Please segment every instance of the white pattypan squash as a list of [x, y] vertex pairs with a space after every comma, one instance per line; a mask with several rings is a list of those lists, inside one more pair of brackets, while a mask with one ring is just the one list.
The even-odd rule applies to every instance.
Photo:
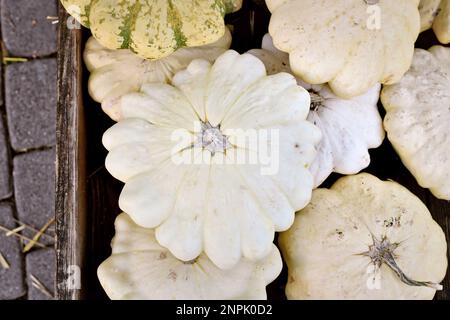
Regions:
[[242, 259], [233, 269], [225, 271], [217, 268], [204, 253], [193, 261], [185, 262], [178, 260], [165, 248], [159, 245], [155, 238], [154, 230], [137, 226], [124, 212], [116, 220], [116, 235], [112, 243], [112, 255], [99, 266], [98, 275], [101, 284], [109, 297], [114, 300], [196, 300], [257, 299], [262, 300], [267, 298], [266, 291], [266, 286], [278, 277], [282, 268], [282, 261], [278, 249], [273, 245], [268, 256], [261, 261], [255, 262]]
[[207, 45], [216, 41], [223, 36], [225, 27], [224, 18], [225, 14], [233, 12], [241, 8], [242, 0], [154, 0], [150, 1], [142, 0], [61, 0], [62, 4], [70, 14], [82, 24], [90, 28], [93, 35], [102, 45], [110, 49], [130, 49], [141, 57], [148, 59], [159, 59], [169, 55], [179, 48]]
[[280, 246], [288, 267], [288, 280], [286, 292], [288, 299], [432, 299], [437, 289], [443, 289], [439, 284], [445, 277], [447, 266], [447, 245], [444, 233], [423, 203], [403, 186], [391, 181], [384, 182], [368, 174], [361, 174], [342, 178], [330, 189], [318, 189], [314, 191], [311, 203], [303, 210], [298, 213], [292, 229], [280, 235]]
[[432, 27], [437, 37], [440, 42], [446, 44], [450, 43], [450, 0], [421, 0], [419, 7], [421, 18], [421, 27], [422, 31], [428, 30]]
[[146, 60], [136, 55], [127, 49], [111, 50], [104, 47], [96, 40], [92, 37], [87, 41], [84, 53], [84, 60], [88, 69], [91, 73], [89, 80], [89, 92], [93, 99], [102, 104], [103, 109], [113, 120], [117, 121], [121, 118], [119, 105], [120, 97], [124, 94], [139, 91], [143, 83], [163, 83], [170, 82], [174, 74], [179, 71], [186, 68], [192, 60], [201, 58], [212, 62], [229, 48], [231, 44], [231, 36], [230, 32], [227, 28], [223, 37], [213, 44], [198, 47], [182, 48], [167, 57], [157, 60]]
[[429, 188], [437, 198], [450, 200], [450, 69], [450, 48], [435, 46], [428, 51], [421, 49], [416, 49], [412, 67], [402, 80], [396, 85], [383, 87], [381, 98], [382, 102], [386, 110], [384, 125], [388, 134], [388, 138], [401, 158], [402, 161], [423, 188]]
[[[240, 55], [230, 49], [219, 57], [212, 66], [207, 60], [194, 60], [187, 69], [176, 74], [172, 86], [165, 84], [149, 84], [143, 86], [141, 92], [123, 96], [120, 103], [122, 120], [106, 132], [103, 138], [104, 145], [109, 151], [105, 166], [113, 176], [126, 183], [119, 200], [120, 209], [129, 214], [138, 225], [149, 228], [156, 228], [156, 237], [159, 243], [170, 250], [179, 260], [188, 261], [194, 259], [204, 250], [209, 258], [222, 269], [229, 269], [236, 265], [242, 256], [253, 261], [263, 258], [271, 251], [275, 231], [282, 231], [291, 227], [295, 212], [309, 203], [314, 180], [308, 169], [316, 154], [315, 147], [321, 138], [320, 130], [306, 120], [309, 111], [310, 99], [308, 92], [299, 86], [293, 76], [285, 73], [267, 76], [263, 62], [249, 54]], [[241, 138], [247, 134], [258, 140], [258, 144]]]
[[[298, 84], [308, 90], [311, 96], [311, 103], [308, 121], [315, 124], [322, 131], [323, 137], [318, 147], [318, 154], [310, 168], [315, 180], [315, 188], [323, 183], [331, 173], [335, 172], [348, 175], [357, 173], [368, 166], [371, 158], [367, 149], [379, 147], [383, 141], [385, 136], [381, 118], [379, 114], [377, 105], [380, 91], [380, 84], [376, 85], [363, 95], [358, 97], [347, 99], [340, 98], [333, 93], [327, 85], [312, 85], [297, 79]], [[284, 72], [292, 73], [289, 66], [289, 56], [274, 47], [271, 37], [268, 33], [263, 39], [262, 50], [256, 49], [248, 51], [263, 61], [269, 74]]]
[[344, 98], [348, 98], [362, 95], [377, 83], [390, 84], [398, 82], [411, 64], [415, 42], [420, 31], [420, 18], [418, 8], [419, 0], [379, 0], [373, 5], [369, 5], [374, 1], [354, 0], [265, 0], [272, 14], [269, 30], [276, 47], [290, 55], [290, 64], [293, 72], [307, 82], [313, 84], [328, 83], [335, 93]]

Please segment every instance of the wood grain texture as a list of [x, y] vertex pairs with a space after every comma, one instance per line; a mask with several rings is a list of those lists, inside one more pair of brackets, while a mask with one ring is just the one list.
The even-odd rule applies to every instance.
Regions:
[[66, 24], [68, 17], [64, 10], [60, 8], [59, 15], [60, 26], [59, 31], [58, 70], [57, 133], [57, 139], [56, 150], [57, 154], [56, 169], [56, 241], [57, 268], [56, 283], [56, 298], [63, 300], [74, 300], [83, 298], [83, 287], [78, 287], [77, 269], [81, 271], [80, 275], [83, 276], [85, 263], [85, 237], [86, 233], [85, 224], [87, 212], [86, 205], [85, 169], [86, 161], [85, 157], [84, 112], [82, 96], [82, 61], [81, 57], [82, 43], [82, 37], [81, 30], [74, 29], [70, 30]]
[[[123, 185], [108, 174], [104, 166], [106, 152], [101, 143], [102, 133], [114, 123], [101, 111], [100, 106], [89, 98], [87, 91], [88, 74], [80, 61], [83, 43], [89, 35], [89, 31], [69, 31], [63, 24], [60, 33], [59, 80], [58, 120], [57, 213], [57, 245], [58, 275], [57, 297], [61, 299], [107, 299], [98, 281], [96, 273], [98, 265], [111, 254], [110, 241], [114, 234], [113, 222], [119, 211], [117, 200]], [[429, 208], [434, 218], [441, 226], [446, 234], [447, 240], [450, 240], [450, 202], [437, 200], [429, 191], [418, 186], [414, 178], [403, 165], [387, 139], [381, 147], [371, 151], [372, 163], [365, 171], [385, 180], [389, 179], [399, 182], [419, 197]], [[227, 17], [227, 23], [232, 25], [234, 30], [232, 47], [240, 52], [259, 47], [263, 36], [266, 32], [270, 16], [266, 8], [246, 0], [242, 11]], [[285, 300], [284, 287], [287, 277], [287, 271], [285, 267], [279, 278], [268, 287], [268, 295], [271, 300]], [[73, 264], [82, 266], [82, 291], [68, 289], [67, 276], [67, 268]], [[438, 42], [431, 30], [422, 34], [418, 40], [417, 47], [427, 49]], [[443, 282], [444, 290], [436, 294], [436, 300], [450, 300], [450, 278], [449, 273]], [[334, 173], [322, 186], [329, 187], [341, 176]], [[64, 22], [68, 15], [60, 11], [60, 21]], [[380, 105], [380, 112], [384, 116], [384, 108]], [[85, 134], [90, 138], [86, 144]]]

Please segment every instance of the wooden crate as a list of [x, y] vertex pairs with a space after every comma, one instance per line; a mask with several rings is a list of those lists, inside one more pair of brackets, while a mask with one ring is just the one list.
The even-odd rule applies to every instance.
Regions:
[[56, 298], [67, 300], [76, 300], [83, 297], [83, 290], [72, 290], [72, 286], [68, 283], [70, 270], [75, 266], [83, 267], [81, 274], [84, 274], [86, 247], [86, 220], [88, 213], [86, 205], [86, 148], [85, 122], [82, 77], [82, 34], [81, 30], [68, 30], [65, 23], [68, 17], [64, 9], [60, 8], [59, 20], [60, 28], [58, 43], [58, 94], [57, 117], [57, 140], [56, 151], [57, 155], [56, 170], [56, 247], [57, 257]]
[[[57, 187], [56, 208], [57, 230], [57, 282], [56, 295], [58, 299], [107, 299], [97, 279], [96, 270], [98, 265], [110, 255], [110, 241], [114, 234], [113, 221], [120, 211], [117, 204], [118, 196], [123, 185], [109, 175], [104, 166], [106, 151], [101, 144], [101, 135], [113, 123], [101, 110], [100, 106], [89, 98], [86, 87], [88, 74], [83, 65], [82, 54], [84, 43], [89, 35], [89, 30], [70, 30], [65, 26], [68, 16], [64, 10], [60, 8], [59, 19], [60, 23], [58, 68], [57, 167]], [[371, 152], [372, 164], [366, 171], [371, 173], [382, 179], [391, 179], [400, 183], [417, 195], [427, 206], [450, 240], [450, 202], [436, 200], [430, 192], [419, 187], [415, 180], [405, 168], [387, 140], [381, 147]], [[267, 29], [269, 14], [264, 9], [246, 1], [244, 10], [231, 16], [228, 21], [240, 32], [234, 34], [233, 48], [241, 52], [259, 47], [261, 39]], [[286, 281], [286, 267], [278, 280], [269, 286], [268, 291], [269, 299], [284, 299], [284, 285]], [[431, 31], [421, 35], [417, 43], [417, 47], [426, 48], [438, 43]], [[450, 279], [448, 274], [443, 283], [445, 290], [436, 294], [436, 299], [450, 299]], [[77, 267], [81, 272], [81, 288], [75, 288]], [[334, 173], [326, 182], [324, 186], [329, 186], [340, 177]], [[250, 21], [254, 21], [256, 27], [250, 27]], [[381, 104], [380, 112], [384, 113]]]

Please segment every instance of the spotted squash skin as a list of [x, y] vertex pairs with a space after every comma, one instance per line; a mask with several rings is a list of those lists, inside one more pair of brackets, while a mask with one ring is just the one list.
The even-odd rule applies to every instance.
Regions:
[[217, 41], [225, 32], [224, 15], [237, 10], [242, 6], [242, 0], [60, 0], [68, 12], [84, 26], [90, 28], [94, 37], [105, 47], [111, 49], [129, 49], [145, 59], [159, 59], [169, 55], [179, 48], [205, 45]]
[[446, 44], [450, 44], [450, 0], [421, 0], [420, 2], [419, 9], [421, 17], [421, 32], [432, 28], [437, 38], [441, 43]]

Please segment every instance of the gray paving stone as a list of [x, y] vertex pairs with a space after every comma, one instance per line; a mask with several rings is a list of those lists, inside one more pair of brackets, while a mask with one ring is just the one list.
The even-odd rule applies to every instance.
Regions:
[[16, 205], [19, 220], [24, 223], [39, 229], [41, 228], [55, 216], [55, 153], [54, 149], [42, 151], [35, 151], [15, 156], [13, 162], [13, 174]]
[[14, 56], [27, 57], [47, 56], [56, 52], [57, 30], [57, 25], [53, 24], [51, 20], [47, 19], [48, 16], [57, 16], [57, 0], [1, 0], [1, 24], [4, 43], [10, 55]]
[[[7, 261], [10, 266], [10, 269], [5, 269], [0, 265], [0, 300], [10, 300], [20, 298], [26, 294], [26, 288], [24, 278], [24, 269], [22, 252], [22, 248], [18, 239], [12, 236], [7, 238], [3, 231], [0, 231], [0, 252]], [[13, 211], [10, 204], [0, 203], [0, 225], [1, 225], [11, 230], [16, 226], [13, 217]]]
[[11, 178], [10, 168], [9, 153], [9, 148], [5, 134], [7, 133], [4, 127], [4, 122], [0, 114], [0, 200], [10, 197], [12, 195]]
[[[28, 300], [52, 300], [54, 295], [56, 262], [56, 258], [54, 249], [40, 249], [27, 254], [26, 259], [27, 280], [28, 288]], [[41, 283], [51, 296], [50, 296], [33, 286], [31, 276], [33, 276]]]
[[29, 62], [17, 63], [7, 66], [5, 74], [5, 100], [10, 140], [14, 150], [19, 151], [46, 146], [51, 146], [55, 145], [56, 119], [56, 59], [42, 59]]

